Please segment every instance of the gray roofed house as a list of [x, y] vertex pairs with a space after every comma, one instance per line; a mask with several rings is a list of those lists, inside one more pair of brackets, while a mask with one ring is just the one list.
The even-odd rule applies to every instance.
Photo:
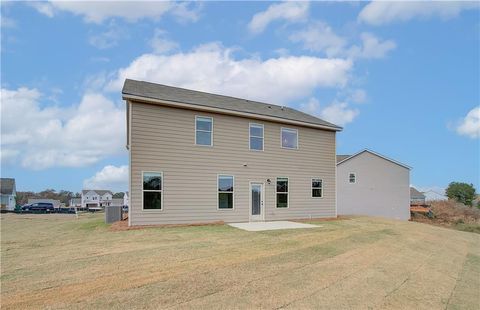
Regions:
[[127, 148], [129, 152], [129, 225], [170, 224], [188, 223], [265, 221], [307, 218], [336, 217], [335, 140], [340, 127], [316, 117], [291, 108], [249, 100], [127, 79], [121, 95], [126, 102]]
[[101, 196], [102, 196], [106, 193], [114, 194], [113, 193], [113, 192], [109, 190], [82, 190], [82, 195], [87, 193], [91, 191], [96, 193]]
[[337, 155], [336, 158], [337, 163], [341, 162], [346, 159], [352, 156], [350, 155]]
[[415, 188], [414, 187], [410, 187], [410, 204], [413, 205], [425, 204], [426, 197], [423, 193], [419, 191]]
[[216, 108], [225, 111], [248, 113], [257, 117], [262, 116], [287, 120], [318, 126], [328, 129], [338, 131], [343, 129], [338, 126], [316, 117], [288, 107], [254, 101], [221, 95], [180, 88], [147, 82], [128, 79], [125, 82], [122, 92], [124, 99], [151, 100], [157, 100], [168, 101], [193, 105], [198, 107], [205, 106], [203, 107]]
[[0, 178], [0, 209], [3, 210], [12, 211], [15, 209], [16, 201], [16, 188], [15, 179], [13, 178]]

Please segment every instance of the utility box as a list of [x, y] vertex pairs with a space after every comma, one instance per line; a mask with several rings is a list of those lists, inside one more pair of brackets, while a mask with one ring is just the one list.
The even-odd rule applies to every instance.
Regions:
[[105, 209], [105, 223], [107, 223], [107, 224], [122, 220], [122, 207], [120, 206], [106, 206]]

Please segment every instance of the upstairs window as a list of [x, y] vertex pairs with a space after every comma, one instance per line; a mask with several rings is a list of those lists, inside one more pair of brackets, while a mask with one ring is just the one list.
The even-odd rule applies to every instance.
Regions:
[[351, 184], [355, 184], [356, 182], [356, 174], [354, 173], [350, 173], [349, 176], [349, 183]]
[[281, 129], [281, 144], [282, 148], [294, 149], [298, 149], [298, 132], [296, 129], [282, 128]]
[[277, 178], [276, 187], [276, 207], [279, 208], [288, 208], [288, 200], [289, 202], [288, 195], [288, 178]]
[[264, 147], [264, 127], [262, 124], [258, 124], [250, 123], [249, 130], [250, 150], [257, 150], [262, 151]]
[[323, 183], [322, 179], [317, 178], [313, 178], [315, 179], [312, 179], [312, 197], [315, 198], [322, 198], [323, 196]]
[[162, 210], [163, 178], [163, 172], [143, 172], [143, 210]]
[[213, 119], [210, 117], [206, 117], [196, 116], [195, 121], [195, 128], [196, 132], [195, 141], [196, 145], [211, 146], [213, 146]]
[[234, 177], [229, 175], [218, 175], [218, 209], [233, 209], [234, 203]]

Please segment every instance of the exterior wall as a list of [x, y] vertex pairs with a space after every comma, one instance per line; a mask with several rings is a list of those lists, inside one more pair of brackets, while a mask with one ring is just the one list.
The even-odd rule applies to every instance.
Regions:
[[425, 204], [425, 198], [411, 198], [410, 200], [410, 204], [413, 205], [418, 205]]
[[2, 195], [4, 194], [0, 195], [0, 200], [1, 210], [6, 210], [11, 211], [15, 210], [16, 198], [14, 195]]
[[[409, 169], [396, 164], [368, 152], [364, 152], [344, 162], [337, 166], [337, 210], [339, 215], [363, 215], [383, 217], [395, 219], [406, 220], [410, 219], [410, 206]], [[349, 173], [356, 173], [356, 183], [352, 184], [349, 183]]]
[[[233, 222], [250, 221], [250, 182], [264, 182], [264, 220], [294, 219], [299, 218], [335, 217], [335, 132], [250, 119], [234, 116], [194, 111], [134, 102], [131, 106], [130, 159], [130, 225], [140, 225], [170, 223], [185, 223], [218, 221]], [[154, 171], [163, 172], [163, 211], [142, 210], [142, 171]], [[218, 174], [234, 175], [234, 210], [217, 210], [217, 178]], [[195, 115], [213, 117], [213, 147], [199, 146], [195, 145]], [[275, 205], [276, 177], [289, 177], [289, 209], [278, 209]], [[264, 151], [249, 151], [249, 122], [264, 124]], [[280, 127], [285, 127], [298, 129], [298, 150], [282, 149], [280, 143]], [[311, 198], [311, 178], [323, 178], [323, 198]], [[267, 184], [266, 179], [271, 179], [271, 184]]]

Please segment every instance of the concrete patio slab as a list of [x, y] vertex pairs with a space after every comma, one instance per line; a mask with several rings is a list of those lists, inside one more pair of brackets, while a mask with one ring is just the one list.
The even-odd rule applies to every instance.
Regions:
[[248, 231], [260, 231], [275, 230], [287, 229], [310, 228], [317, 228], [323, 226], [301, 223], [294, 222], [288, 221], [271, 221], [269, 222], [255, 222], [233, 223], [229, 223], [230, 226]]

